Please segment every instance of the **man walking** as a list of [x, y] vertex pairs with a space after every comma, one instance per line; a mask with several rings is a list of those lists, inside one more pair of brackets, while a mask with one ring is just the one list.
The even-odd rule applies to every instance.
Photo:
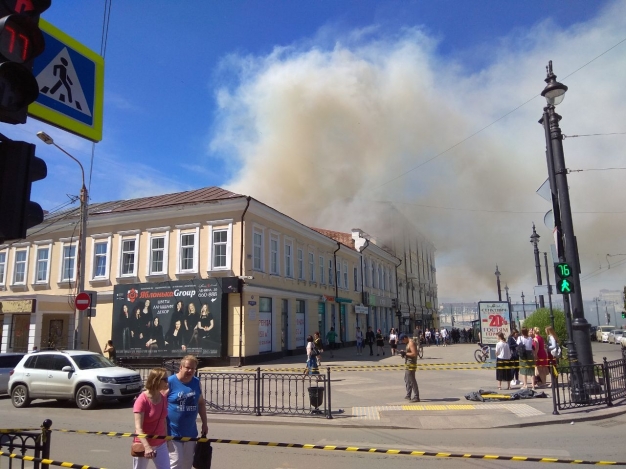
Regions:
[[[182, 437], [198, 437], [196, 420], [199, 414], [202, 422], [202, 434], [206, 435], [208, 431], [206, 404], [201, 388], [199, 379], [194, 376], [199, 362], [195, 356], [187, 355], [181, 361], [178, 373], [168, 378], [169, 386], [167, 427], [169, 436]], [[172, 440], [168, 442], [171, 469], [192, 469], [196, 441], [185, 442]]]
[[334, 330], [334, 327], [331, 327], [326, 336], [326, 339], [329, 345], [330, 352], [331, 354], [331, 358], [334, 358], [333, 351], [335, 348], [336, 334]]
[[[406, 390], [405, 399], [409, 400], [412, 402], [420, 402], [419, 390], [415, 375], [417, 364], [417, 347], [414, 340], [412, 340], [405, 334], [401, 334], [400, 341], [406, 345], [406, 350], [400, 352], [401, 356], [405, 359], [405, 374], [404, 378]], [[410, 398], [413, 393], [414, 397]]]

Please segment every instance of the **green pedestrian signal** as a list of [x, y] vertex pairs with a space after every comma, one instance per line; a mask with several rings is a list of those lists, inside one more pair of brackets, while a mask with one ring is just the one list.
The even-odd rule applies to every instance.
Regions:
[[574, 292], [574, 286], [572, 282], [567, 279], [561, 279], [557, 284], [557, 289], [560, 294], [569, 294]]
[[622, 312], [622, 318], [625, 319], [626, 319], [626, 312]]

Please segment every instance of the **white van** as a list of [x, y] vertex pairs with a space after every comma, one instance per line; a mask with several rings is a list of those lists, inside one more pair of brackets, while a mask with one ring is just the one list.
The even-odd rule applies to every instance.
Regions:
[[598, 326], [596, 333], [596, 337], [598, 342], [607, 342], [608, 344], [608, 336], [610, 332], [611, 331], [615, 329], [615, 325], [601, 325], [603, 326]]

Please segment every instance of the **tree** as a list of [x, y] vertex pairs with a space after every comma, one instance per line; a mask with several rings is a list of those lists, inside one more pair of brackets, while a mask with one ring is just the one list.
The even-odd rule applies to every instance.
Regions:
[[[523, 327], [530, 329], [531, 328], [538, 327], [542, 337], [546, 338], [545, 335], [545, 328], [551, 325], [550, 312], [548, 308], [540, 308], [535, 311], [526, 318], [523, 323]], [[555, 329], [560, 344], [564, 344], [567, 340], [567, 331], [564, 312], [559, 309], [553, 309]]]

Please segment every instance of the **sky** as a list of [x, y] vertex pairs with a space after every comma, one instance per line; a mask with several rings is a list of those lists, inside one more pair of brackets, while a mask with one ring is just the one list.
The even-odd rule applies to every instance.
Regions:
[[[531, 236], [534, 222], [540, 237], [539, 250], [548, 252], [553, 230], [543, 220], [551, 205], [535, 193], [547, 178], [544, 130], [538, 123], [545, 103], [541, 95], [549, 59], [559, 80], [570, 88], [559, 107], [572, 210], [581, 261], [583, 298], [592, 299], [603, 289], [623, 290], [626, 280], [624, 153], [626, 138], [626, 0], [529, 0], [521, 2], [490, 0], [387, 1], [309, 0], [222, 1], [112, 0], [109, 11], [104, 0], [55, 0], [43, 18], [105, 58], [103, 141], [96, 144], [30, 118], [24, 126], [0, 125], [8, 137], [38, 144], [37, 153], [48, 165], [48, 178], [34, 184], [32, 198], [50, 212], [67, 205], [80, 189], [80, 168], [56, 148], [42, 144], [34, 135], [41, 129], [85, 165], [92, 203], [218, 186], [253, 197], [310, 226], [349, 232], [352, 228], [375, 224], [373, 202], [393, 202], [435, 244], [439, 303], [496, 299], [496, 264], [513, 302], [532, 301], [536, 275]], [[108, 11], [108, 29], [102, 27]]]

